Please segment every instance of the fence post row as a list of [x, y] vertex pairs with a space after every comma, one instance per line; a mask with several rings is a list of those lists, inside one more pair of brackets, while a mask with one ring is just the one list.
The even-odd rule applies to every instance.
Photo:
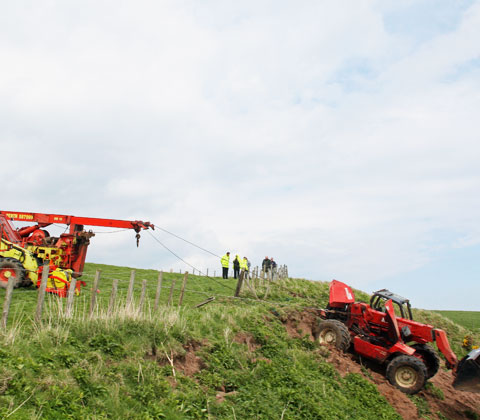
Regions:
[[159, 273], [157, 286], [155, 299], [154, 308], [154, 312], [157, 311], [159, 305], [159, 301], [161, 293], [163, 278], [163, 271], [160, 271]]
[[38, 293], [37, 305], [36, 310], [35, 316], [35, 320], [37, 323], [41, 322], [43, 307], [45, 296], [46, 287], [48, 279], [49, 273], [49, 259], [44, 261], [41, 283]]
[[241, 270], [238, 280], [235, 292], [234, 297], [239, 297], [242, 285], [244, 279], [245, 271], [243, 270]]
[[142, 282], [142, 286], [140, 299], [138, 308], [138, 312], [140, 313], [142, 312], [145, 300], [145, 296], [147, 283], [147, 280], [144, 279]]
[[188, 271], [186, 271], [184, 277], [180, 294], [179, 302], [179, 306], [181, 306], [183, 301], [184, 294], [185, 288], [187, 281], [188, 275]]
[[96, 303], [97, 293], [101, 270], [97, 270], [95, 275], [94, 282], [91, 293], [91, 299], [89, 312], [89, 316], [92, 317], [95, 309]]
[[[263, 299], [266, 299], [270, 292], [272, 285], [275, 281], [282, 282], [289, 280], [287, 265], [282, 265], [276, 270], [270, 270], [266, 273], [257, 266], [251, 272], [251, 280], [245, 270], [241, 270], [233, 297], [239, 297], [244, 283], [256, 298], [259, 299], [256, 288], [262, 284], [265, 289]], [[42, 319], [43, 308], [50, 269], [48, 259], [44, 263], [42, 276], [38, 294], [35, 316], [35, 322], [40, 323]], [[6, 329], [7, 325], [12, 296], [16, 278], [12, 276], [8, 281], [3, 308], [2, 317], [0, 321], [0, 328]], [[74, 301], [77, 279], [72, 277], [67, 296], [65, 315], [68, 318], [72, 317], [74, 308]], [[101, 270], [97, 270], [95, 275], [94, 282], [91, 292], [91, 297], [89, 311], [89, 316], [91, 319], [97, 305], [97, 292], [101, 274]], [[119, 279], [113, 279], [112, 288], [107, 312], [110, 316], [114, 310], [118, 291]], [[129, 283], [126, 301], [126, 308], [132, 307], [133, 302], [134, 286], [136, 271], [132, 269]], [[156, 292], [155, 296], [154, 311], [158, 311], [163, 283], [163, 271], [159, 271]], [[147, 280], [143, 280], [141, 293], [139, 303], [139, 312], [143, 311], [145, 305], [147, 284]], [[182, 286], [180, 292], [178, 305], [182, 306], [189, 272], [185, 270]], [[171, 285], [167, 303], [168, 306], [172, 306], [176, 280], [174, 276], [171, 281]], [[208, 277], [208, 268], [206, 271]]]
[[68, 318], [72, 316], [74, 298], [77, 279], [73, 276], [69, 287], [67, 298], [66, 311], [66, 317]]
[[129, 284], [127, 293], [127, 297], [126, 306], [129, 307], [131, 306], [133, 297], [133, 293], [135, 277], [135, 270], [132, 270], [131, 272]]
[[107, 313], [109, 316], [112, 312], [115, 306], [115, 302], [118, 288], [118, 284], [119, 280], [117, 279], [113, 279], [111, 295], [110, 296], [109, 304]]
[[169, 296], [167, 305], [168, 304], [170, 307], [172, 304], [173, 293], [174, 289], [176, 280], [174, 277], [172, 280]]
[[14, 285], [17, 279], [16, 276], [13, 276], [9, 278], [5, 297], [2, 316], [1, 325], [4, 330], [6, 330], [7, 326], [7, 322], [9, 313], [10, 305], [12, 297]]

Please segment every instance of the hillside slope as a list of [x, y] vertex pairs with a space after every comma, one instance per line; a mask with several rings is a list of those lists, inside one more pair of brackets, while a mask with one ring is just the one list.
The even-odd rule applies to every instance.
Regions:
[[[87, 264], [85, 277], [90, 285], [95, 270], [102, 269], [97, 306], [91, 318], [87, 311], [90, 301], [88, 286], [77, 300], [73, 318], [65, 317], [64, 302], [50, 296], [41, 326], [31, 321], [37, 291], [16, 289], [8, 329], [0, 336], [0, 417], [11, 419], [163, 419], [376, 419], [425, 418], [437, 419], [478, 418], [479, 398], [473, 394], [456, 392], [450, 387], [451, 373], [442, 370], [421, 393], [411, 399], [389, 385], [378, 367], [367, 365], [350, 354], [342, 354], [314, 343], [311, 332], [316, 322], [312, 307], [325, 306], [328, 295], [328, 284], [303, 280], [281, 281], [277, 284], [258, 284], [245, 287], [240, 299], [231, 298], [236, 281], [192, 276], [188, 278], [182, 307], [177, 307], [183, 275], [165, 272], [159, 309], [153, 310], [158, 273], [151, 270], [137, 270], [134, 303], [128, 307], [124, 304], [131, 270], [127, 268]], [[417, 316], [447, 330], [455, 350], [461, 355], [461, 341], [466, 330], [439, 315], [419, 310]], [[118, 295], [113, 314], [107, 314], [112, 279], [119, 279]], [[139, 308], [142, 279], [147, 283], [144, 309]], [[193, 307], [210, 296], [217, 297], [213, 302], [199, 308]], [[166, 306], [174, 280], [172, 306]]]

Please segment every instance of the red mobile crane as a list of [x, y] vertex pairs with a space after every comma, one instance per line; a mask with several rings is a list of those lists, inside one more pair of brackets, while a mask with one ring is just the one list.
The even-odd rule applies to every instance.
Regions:
[[[50, 273], [46, 290], [65, 297], [72, 277], [79, 278], [82, 274], [90, 238], [96, 235], [91, 231], [84, 231], [84, 225], [129, 229], [136, 231], [137, 247], [139, 243], [141, 230], [154, 229], [154, 225], [149, 222], [71, 216], [65, 215], [8, 211], [0, 211], [0, 286], [5, 288], [10, 278], [15, 277], [14, 287], [27, 286], [38, 283], [43, 266], [43, 261], [50, 261]], [[69, 226], [69, 232], [53, 238], [44, 228], [53, 224], [63, 224]], [[25, 222], [32, 222], [37, 224], [16, 229], [12, 224], [13, 220]], [[77, 282], [79, 291], [81, 282]]]

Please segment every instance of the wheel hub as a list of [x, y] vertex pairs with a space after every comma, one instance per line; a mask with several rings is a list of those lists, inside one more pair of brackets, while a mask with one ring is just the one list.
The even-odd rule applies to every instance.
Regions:
[[320, 339], [321, 342], [327, 344], [334, 344], [336, 341], [336, 335], [334, 331], [330, 330], [326, 330], [322, 333], [324, 334], [321, 334]]
[[14, 278], [15, 276], [15, 272], [10, 269], [1, 269], [0, 272], [0, 280], [8, 282], [9, 278], [13, 276]]
[[417, 379], [417, 374], [415, 370], [410, 367], [404, 366], [406, 367], [400, 367], [397, 371], [395, 375], [397, 383], [403, 387], [406, 388], [413, 386], [416, 383]]

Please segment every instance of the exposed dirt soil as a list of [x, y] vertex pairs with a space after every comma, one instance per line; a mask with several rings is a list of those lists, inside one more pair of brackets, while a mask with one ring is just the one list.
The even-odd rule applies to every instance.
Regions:
[[253, 352], [261, 346], [255, 342], [255, 340], [252, 335], [249, 334], [244, 332], [241, 332], [236, 334], [233, 341], [240, 344], [244, 344], [247, 345], [249, 352]]
[[303, 312], [292, 312], [288, 314], [287, 318], [284, 322], [285, 327], [290, 337], [295, 338], [300, 338], [304, 336], [308, 336], [311, 341], [314, 341], [314, 333], [318, 324], [318, 319], [314, 312], [305, 311]]
[[[452, 387], [453, 377], [451, 371], [447, 371], [442, 367], [438, 373], [428, 381], [434, 385], [434, 389], [424, 389], [416, 395], [425, 400], [428, 404], [430, 412], [427, 418], [444, 420], [436, 414], [440, 413], [450, 420], [471, 419], [480, 418], [480, 394], [458, 391]], [[406, 420], [413, 420], [420, 419], [417, 408], [410, 398], [389, 383], [385, 376], [385, 368], [351, 353], [343, 353], [334, 348], [329, 348], [329, 354], [327, 361], [333, 364], [342, 377], [349, 373], [358, 373], [376, 385], [379, 391], [399, 414]], [[307, 336], [313, 341], [318, 322], [317, 316], [311, 311], [290, 313], [284, 323], [286, 330], [290, 337], [297, 338]], [[442, 391], [444, 399], [435, 392], [435, 388]]]
[[204, 367], [204, 363], [202, 359], [195, 354], [205, 343], [193, 341], [183, 346], [186, 354], [179, 355], [166, 353], [158, 349], [154, 348], [144, 356], [145, 358], [157, 361], [161, 366], [172, 365], [176, 372], [180, 372], [187, 376], [191, 377], [200, 371]]

